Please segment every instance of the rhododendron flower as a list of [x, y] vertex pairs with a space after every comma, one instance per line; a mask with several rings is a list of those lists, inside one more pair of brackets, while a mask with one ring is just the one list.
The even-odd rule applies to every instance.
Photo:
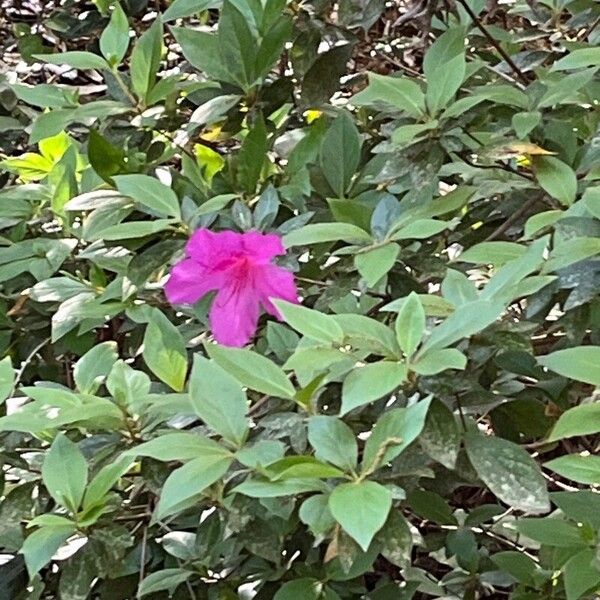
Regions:
[[194, 232], [186, 246], [187, 257], [174, 266], [165, 288], [168, 300], [173, 304], [194, 303], [209, 292], [217, 291], [209, 313], [210, 325], [216, 341], [227, 346], [243, 346], [250, 340], [257, 328], [261, 305], [270, 314], [281, 320], [281, 315], [270, 299], [275, 298], [298, 303], [298, 294], [292, 273], [272, 263], [274, 258], [286, 253], [279, 235], [256, 232], [238, 233], [232, 231], [214, 232], [203, 228]]

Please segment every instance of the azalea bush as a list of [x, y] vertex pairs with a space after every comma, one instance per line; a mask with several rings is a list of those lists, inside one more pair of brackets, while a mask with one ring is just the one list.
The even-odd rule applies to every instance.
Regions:
[[25, 3], [3, 0], [0, 10], [0, 458], [0, 551], [26, 568], [22, 597], [69, 600], [155, 598], [219, 600], [593, 599], [600, 589], [600, 112], [600, 6], [592, 0], [385, 2], [381, 0], [221, 0], [108, 0]]

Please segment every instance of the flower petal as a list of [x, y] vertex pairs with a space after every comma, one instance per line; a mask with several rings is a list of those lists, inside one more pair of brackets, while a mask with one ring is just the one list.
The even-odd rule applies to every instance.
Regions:
[[264, 234], [260, 232], [252, 231], [243, 234], [242, 239], [244, 253], [248, 255], [252, 260], [260, 263], [269, 262], [276, 256], [285, 254], [285, 249], [283, 245], [281, 237], [275, 234]]
[[259, 298], [251, 285], [240, 285], [240, 281], [230, 281], [221, 288], [214, 299], [209, 315], [212, 332], [216, 341], [225, 346], [241, 347], [248, 343], [256, 331], [258, 323], [259, 311]]
[[204, 267], [192, 259], [184, 259], [175, 265], [171, 271], [171, 274], [165, 286], [165, 293], [169, 301], [173, 304], [194, 303], [207, 293], [215, 290], [223, 285], [223, 274], [217, 271], [213, 271]]
[[298, 293], [293, 274], [282, 267], [275, 265], [266, 265], [256, 269], [255, 280], [255, 286], [261, 302], [266, 311], [282, 321], [282, 316], [275, 306], [271, 303], [270, 298], [282, 299], [292, 303], [298, 303]]
[[219, 264], [224, 261], [228, 261], [232, 256], [240, 255], [243, 251], [242, 241], [243, 235], [232, 231], [225, 231], [216, 233], [204, 228], [197, 230], [193, 233], [186, 246], [186, 251], [189, 256], [199, 263], [206, 267], [211, 267], [218, 268]]

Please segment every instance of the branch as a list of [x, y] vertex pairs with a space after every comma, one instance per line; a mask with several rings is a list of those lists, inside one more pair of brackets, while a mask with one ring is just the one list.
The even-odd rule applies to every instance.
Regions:
[[507, 53], [481, 23], [477, 16], [465, 0], [457, 0], [470, 16], [474, 24], [481, 32], [509, 66], [515, 74], [524, 84], [528, 84], [528, 81], [524, 74]]

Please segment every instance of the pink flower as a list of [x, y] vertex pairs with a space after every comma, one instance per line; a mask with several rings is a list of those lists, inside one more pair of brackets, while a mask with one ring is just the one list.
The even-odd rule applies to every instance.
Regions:
[[174, 266], [165, 288], [167, 298], [172, 304], [194, 303], [209, 292], [217, 290], [209, 315], [212, 332], [216, 341], [224, 345], [241, 347], [249, 341], [256, 331], [261, 306], [270, 314], [281, 320], [281, 315], [269, 298], [275, 298], [297, 303], [298, 296], [292, 273], [272, 263], [275, 256], [286, 254], [279, 235], [256, 232], [238, 233], [231, 231], [215, 233], [205, 229], [199, 229], [193, 233], [186, 246], [187, 257]]

